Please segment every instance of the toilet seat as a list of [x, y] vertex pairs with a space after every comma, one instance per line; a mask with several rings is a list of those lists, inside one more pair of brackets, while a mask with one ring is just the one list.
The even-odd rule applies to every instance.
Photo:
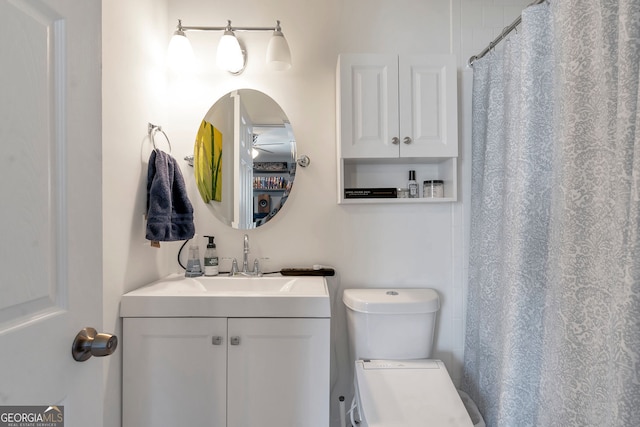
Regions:
[[355, 362], [355, 380], [357, 407], [364, 427], [425, 427], [429, 426], [446, 427], [474, 427], [460, 396], [454, 386], [443, 362], [439, 360], [424, 360], [359, 360]]

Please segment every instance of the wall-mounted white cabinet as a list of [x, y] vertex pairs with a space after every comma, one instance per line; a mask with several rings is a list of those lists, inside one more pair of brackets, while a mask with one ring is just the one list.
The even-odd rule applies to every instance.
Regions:
[[[339, 56], [337, 70], [338, 180], [338, 203], [368, 203], [453, 201], [457, 199], [457, 157], [458, 153], [457, 116], [457, 82], [455, 57], [451, 55], [344, 54]], [[435, 199], [346, 199], [344, 188], [365, 188], [406, 187], [409, 170], [415, 170], [420, 188], [423, 180], [443, 180], [445, 184], [445, 198]]]
[[123, 427], [205, 426], [218, 427], [273, 427], [306, 425], [316, 427], [327, 427], [329, 422], [329, 342], [330, 320], [322, 318], [123, 318]]

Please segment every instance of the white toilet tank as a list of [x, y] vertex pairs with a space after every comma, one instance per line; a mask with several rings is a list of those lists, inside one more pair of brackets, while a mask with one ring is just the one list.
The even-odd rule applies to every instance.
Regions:
[[352, 360], [369, 359], [426, 359], [431, 357], [436, 318], [436, 313], [439, 308], [439, 297], [434, 289], [345, 289], [343, 296], [343, 301], [347, 308], [347, 323]]

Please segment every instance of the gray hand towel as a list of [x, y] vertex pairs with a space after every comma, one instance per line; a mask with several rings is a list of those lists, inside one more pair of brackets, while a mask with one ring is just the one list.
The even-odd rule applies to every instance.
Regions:
[[177, 161], [170, 155], [160, 150], [154, 150], [151, 154], [148, 167], [147, 196], [147, 220], [146, 239], [153, 241], [168, 241], [187, 240], [194, 236], [195, 230], [193, 219], [193, 207], [188, 198], [185, 184]]

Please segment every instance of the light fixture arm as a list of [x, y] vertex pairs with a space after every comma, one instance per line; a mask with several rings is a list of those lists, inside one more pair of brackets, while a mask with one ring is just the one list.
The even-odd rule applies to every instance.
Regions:
[[280, 23], [279, 19], [276, 26], [266, 27], [238, 27], [232, 26], [230, 20], [227, 21], [227, 25], [223, 27], [203, 26], [183, 26], [180, 19], [178, 21], [177, 29], [184, 32], [193, 31], [259, 31], [281, 31]]

